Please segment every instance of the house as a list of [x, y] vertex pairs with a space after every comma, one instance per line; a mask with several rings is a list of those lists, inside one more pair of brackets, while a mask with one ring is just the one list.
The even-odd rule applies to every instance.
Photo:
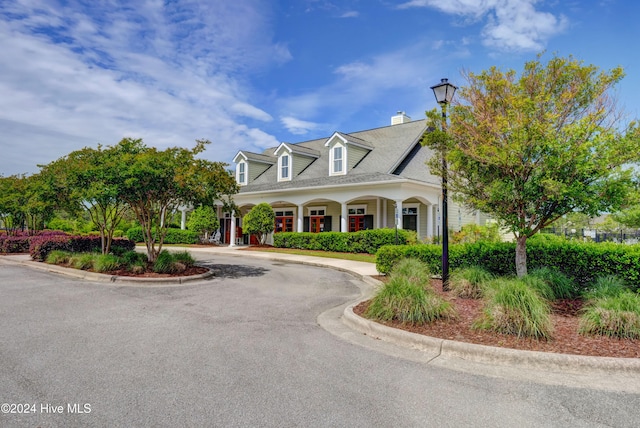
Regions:
[[[435, 153], [419, 143], [426, 129], [426, 120], [413, 121], [402, 111], [391, 118], [391, 125], [363, 131], [346, 133], [337, 131], [327, 138], [295, 143], [284, 142], [261, 153], [240, 150], [234, 158], [236, 179], [241, 189], [233, 198], [240, 211], [240, 219], [227, 212], [221, 218], [223, 241], [231, 244], [248, 243], [248, 238], [242, 235], [242, 217], [255, 205], [266, 202], [272, 206], [276, 215], [275, 233], [283, 231], [305, 231], [319, 233], [329, 231], [355, 231], [374, 228], [394, 228], [415, 230], [420, 239], [438, 237], [440, 233], [441, 178], [431, 174], [425, 163]], [[484, 224], [486, 217], [476, 212], [467, 212], [455, 202], [449, 201], [449, 229], [456, 230], [468, 223]]]

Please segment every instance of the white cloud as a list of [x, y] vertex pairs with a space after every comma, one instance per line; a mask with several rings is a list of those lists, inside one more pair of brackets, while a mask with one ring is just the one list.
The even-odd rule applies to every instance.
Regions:
[[348, 11], [339, 16], [341, 17], [339, 18], [355, 18], [359, 17], [359, 12], [357, 11]]
[[281, 118], [282, 123], [287, 129], [291, 133], [295, 135], [305, 135], [311, 131], [319, 128], [318, 124], [313, 122], [301, 120], [290, 116], [286, 116]]
[[512, 51], [534, 51], [543, 49], [546, 42], [549, 38], [565, 30], [568, 24], [567, 18], [561, 15], [557, 16], [551, 13], [537, 10], [535, 6], [540, 1], [536, 0], [412, 0], [399, 6], [399, 8], [426, 7], [437, 9], [445, 13], [463, 17], [474, 21], [486, 18], [486, 24], [482, 31], [483, 43], [487, 46], [501, 50]]
[[177, 145], [191, 147], [196, 138], [207, 138], [213, 141], [205, 156], [218, 160], [230, 159], [239, 148], [266, 147], [278, 142], [273, 136], [235, 121], [240, 116], [265, 122], [273, 120], [271, 115], [249, 101], [251, 96], [241, 87], [245, 76], [291, 59], [288, 47], [269, 41], [268, 13], [257, 0], [242, 0], [231, 2], [184, 2], [166, 4], [154, 1], [139, 3], [133, 8], [115, 3], [92, 3], [86, 7], [48, 1], [30, 0], [19, 2], [0, 3], [0, 45], [4, 46], [0, 60], [0, 123], [5, 131], [0, 136], [0, 148], [4, 151], [20, 142], [20, 150], [14, 155], [0, 158], [0, 173], [36, 172], [36, 163], [47, 163], [85, 145], [114, 144], [125, 136], [143, 138], [147, 144], [162, 147]]

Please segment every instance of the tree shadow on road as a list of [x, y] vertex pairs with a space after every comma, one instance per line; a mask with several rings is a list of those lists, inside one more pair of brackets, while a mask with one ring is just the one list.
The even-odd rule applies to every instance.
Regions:
[[264, 276], [269, 270], [261, 267], [242, 265], [236, 265], [214, 264], [213, 263], [205, 266], [213, 270], [215, 278], [233, 278], [254, 277]]

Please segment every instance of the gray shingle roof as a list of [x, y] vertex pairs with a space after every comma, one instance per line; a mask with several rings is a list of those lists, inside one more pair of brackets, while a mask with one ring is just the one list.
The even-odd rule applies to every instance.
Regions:
[[[342, 176], [329, 176], [329, 151], [324, 145], [330, 137], [293, 144], [294, 147], [310, 149], [319, 154], [319, 158], [315, 159], [301, 174], [290, 181], [277, 182], [277, 167], [272, 167], [247, 186], [241, 186], [240, 193], [313, 187], [406, 179], [411, 179], [431, 183], [439, 183], [439, 178], [431, 175], [424, 161], [434, 154], [428, 148], [420, 148], [417, 152], [412, 150], [419, 142], [421, 137], [426, 130], [426, 119], [407, 123], [346, 134], [341, 133], [345, 138], [349, 137], [361, 144], [365, 141], [372, 149], [357, 165]], [[398, 165], [406, 159], [402, 169], [398, 175], [392, 174]], [[264, 151], [263, 155], [271, 157], [277, 148], [271, 148]]]

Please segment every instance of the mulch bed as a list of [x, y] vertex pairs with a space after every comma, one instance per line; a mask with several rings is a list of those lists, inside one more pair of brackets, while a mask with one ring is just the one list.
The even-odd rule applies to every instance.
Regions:
[[[446, 299], [452, 303], [458, 315], [455, 320], [447, 321], [439, 321], [429, 324], [420, 326], [393, 322], [380, 322], [381, 324], [415, 333], [433, 337], [483, 345], [524, 350], [591, 356], [629, 358], [640, 358], [640, 340], [610, 338], [602, 336], [586, 336], [578, 334], [578, 313], [583, 303], [579, 300], [561, 300], [554, 303], [552, 307], [552, 318], [554, 326], [553, 338], [549, 340], [539, 340], [524, 338], [483, 330], [472, 329], [472, 324], [481, 314], [483, 302], [479, 300], [457, 298], [448, 292], [442, 292], [441, 280], [432, 280], [432, 286]], [[368, 307], [369, 300], [356, 306], [353, 312], [362, 317]]]

